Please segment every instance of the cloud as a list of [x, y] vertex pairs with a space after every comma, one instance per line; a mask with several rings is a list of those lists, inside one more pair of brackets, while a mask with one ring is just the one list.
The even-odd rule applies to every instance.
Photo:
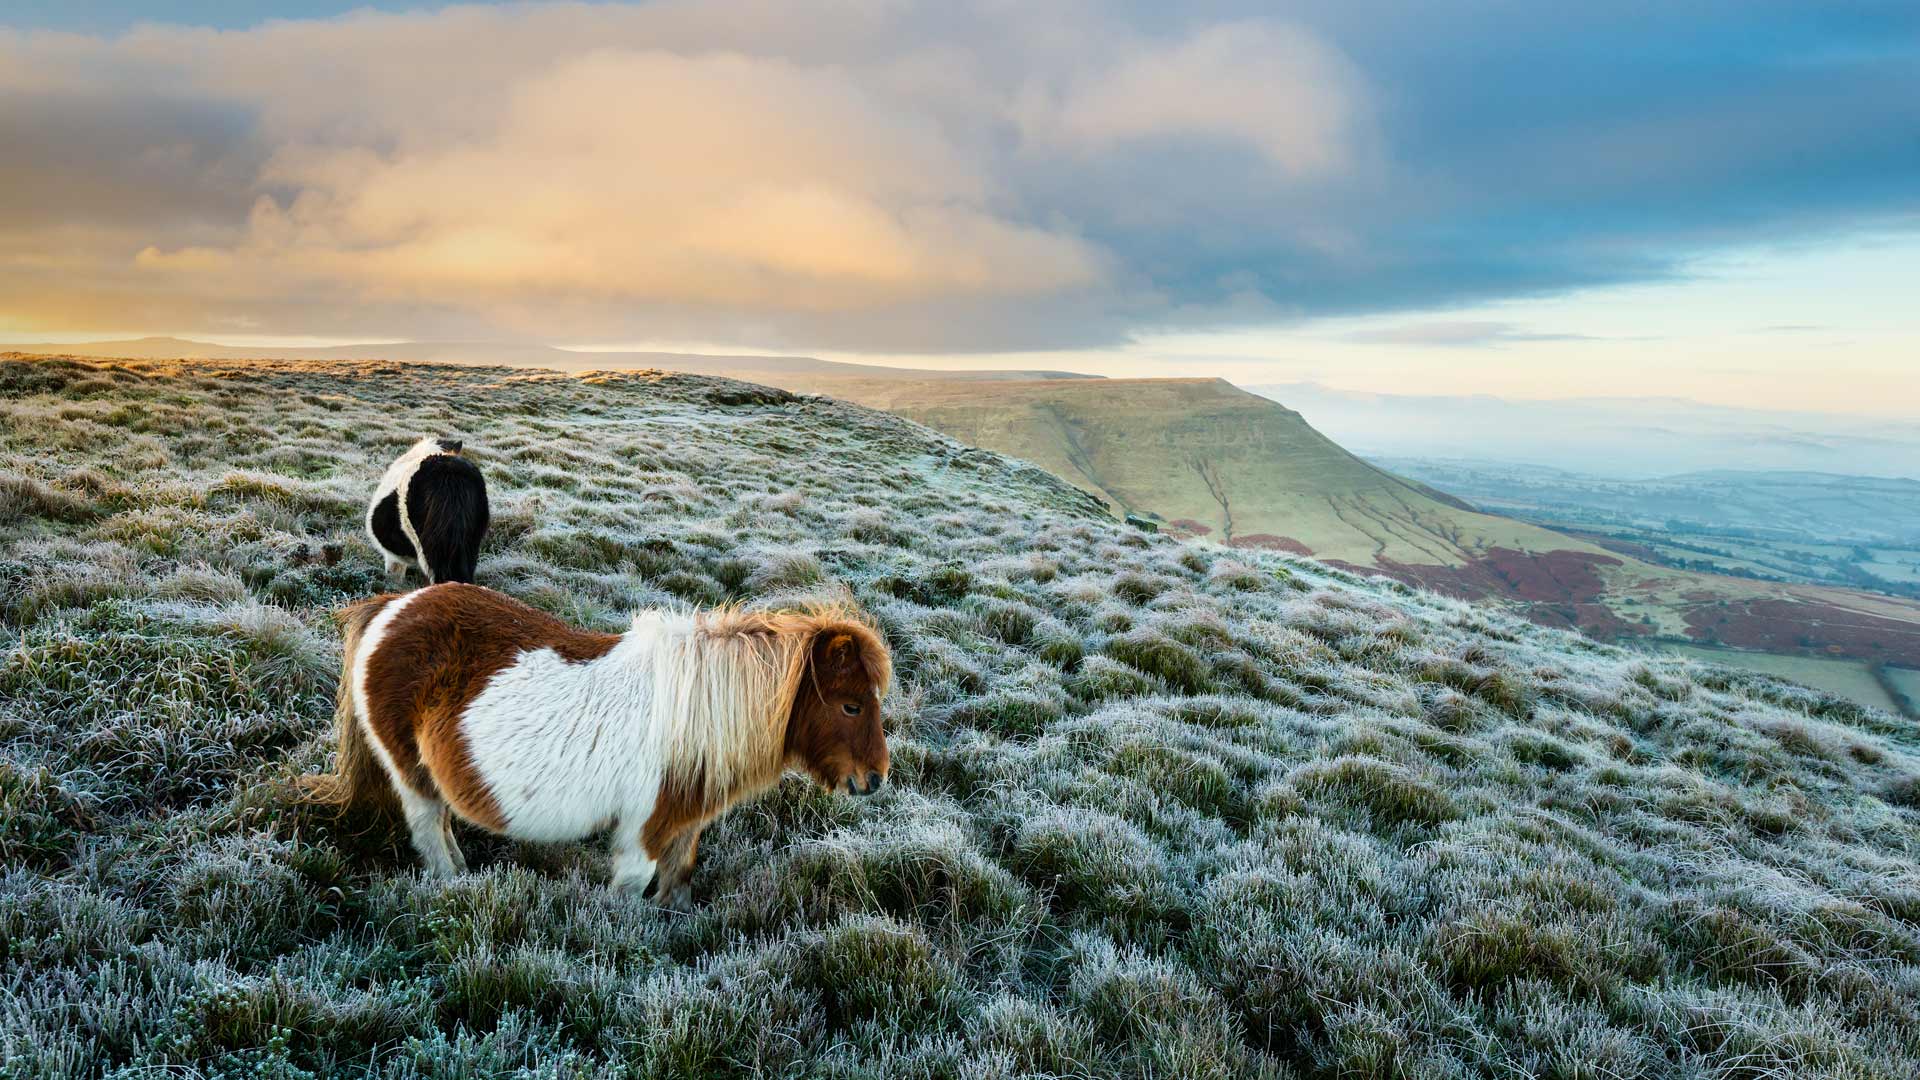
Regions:
[[997, 216], [986, 203], [994, 184], [963, 153], [841, 72], [737, 55], [604, 50], [566, 59], [517, 83], [481, 132], [374, 154], [362, 146], [283, 146], [262, 173], [268, 184], [297, 192], [291, 199], [257, 198], [243, 243], [224, 248], [143, 249], [140, 263], [160, 271], [285, 275], [300, 280], [356, 282], [390, 296], [508, 301], [542, 296], [780, 311], [856, 311], [943, 296], [1045, 294], [1087, 286], [1101, 276], [1098, 255], [1074, 236]]
[[[1920, 94], [1920, 20], [1888, 8], [1835, 17], [1812, 5], [1603, 6], [1539, 18], [1515, 0], [1449, 10], [1322, 2], [1201, 6], [849, 0], [823, 8], [753, 0], [648, 4], [506, 4], [279, 21], [226, 31], [143, 23], [119, 33], [0, 32], [0, 325], [51, 330], [255, 331], [338, 336], [507, 336], [555, 340], [692, 340], [767, 347], [890, 351], [1046, 348], [1113, 344], [1133, 334], [1404, 310], [1675, 275], [1704, 247], [1851, 227], [1919, 209], [1912, 104]], [[1424, 336], [1482, 345], [1530, 340], [1521, 329], [1434, 326]]]
[[[1063, 32], [1006, 61], [1002, 44], [1036, 21], [990, 4], [962, 11], [953, 37], [929, 33], [933, 7], [849, 4], [833, 27], [778, 5], [638, 7], [550, 5], [359, 15], [225, 32], [147, 26], [113, 39], [36, 33], [0, 37], [0, 69], [25, 109], [12, 115], [14, 160], [34, 163], [0, 181], [0, 205], [21, 207], [12, 249], [63, 251], [59, 289], [43, 278], [14, 318], [107, 319], [298, 321], [301, 332], [430, 332], [443, 325], [555, 337], [728, 336], [886, 348], [961, 348], [1118, 331], [1106, 310], [1132, 284], [1111, 250], [1054, 207], [1032, 205], [1021, 190], [1021, 157], [1096, 167], [1107, 148], [1158, 138], [1198, 137], [1258, 153], [1276, 179], [1340, 171], [1352, 109], [1338, 57], [1300, 29], [1258, 20], [1158, 38], [1108, 23], [1098, 48]], [[1075, 77], [1053, 93], [1036, 81], [1066, 71]], [[160, 87], [158, 105], [134, 87]]]
[[1548, 333], [1529, 331], [1507, 322], [1475, 320], [1437, 320], [1350, 332], [1342, 339], [1353, 343], [1450, 347], [1491, 347], [1514, 343], [1617, 340], [1575, 333]]
[[1128, 55], [1067, 89], [1060, 99], [1041, 104], [1029, 129], [1045, 138], [1098, 149], [1141, 140], [1208, 138], [1247, 145], [1291, 177], [1341, 175], [1351, 170], [1361, 79], [1334, 50], [1298, 27], [1251, 20], [1209, 27], [1176, 44], [1142, 43]]

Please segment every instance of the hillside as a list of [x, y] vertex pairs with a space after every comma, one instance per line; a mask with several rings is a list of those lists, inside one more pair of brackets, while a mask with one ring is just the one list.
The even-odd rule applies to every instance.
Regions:
[[[275, 350], [289, 358], [344, 359], [375, 352], [384, 360], [505, 364], [577, 370], [646, 367], [740, 378], [797, 391], [827, 394], [908, 416], [968, 443], [1035, 462], [1122, 510], [1159, 518], [1173, 534], [1311, 555], [1339, 567], [1383, 574], [1464, 599], [1505, 601], [1543, 624], [1577, 628], [1604, 641], [1643, 637], [1770, 653], [1828, 658], [1848, 670], [1836, 685], [1880, 681], [1883, 664], [1920, 668], [1920, 602], [1816, 585], [1783, 586], [1642, 561], [1631, 548], [1477, 511], [1458, 498], [1368, 464], [1316, 431], [1300, 414], [1217, 379], [1110, 380], [1062, 373], [1023, 371], [952, 372], [870, 367], [799, 357], [723, 356], [662, 353], [574, 353], [536, 345], [426, 343]], [[142, 355], [170, 357], [206, 353], [225, 359], [258, 358], [263, 350], [159, 338], [79, 347], [97, 356], [136, 346]], [[1863, 699], [1877, 705], [1889, 699], [1878, 691]]]
[[[1501, 613], [1267, 551], [1186, 544], [1129, 530], [1054, 477], [881, 412], [709, 378], [368, 364], [10, 360], [0, 372], [0, 1075], [1085, 1077], [1910, 1076], [1920, 1042], [1920, 727], [1774, 680], [1635, 655]], [[478, 870], [449, 884], [421, 879], [391, 823], [334, 820], [288, 808], [286, 778], [324, 767], [338, 642], [328, 611], [384, 584], [357, 523], [366, 492], [390, 456], [423, 431], [460, 433], [489, 478], [497, 522], [479, 570], [482, 582], [592, 627], [617, 628], [635, 604], [760, 598], [841, 581], [879, 618], [895, 648], [900, 683], [886, 705], [896, 782], [868, 801], [823, 794], [794, 778], [708, 831], [687, 917], [607, 894], [601, 845], [530, 846], [462, 837]]]
[[1519, 520], [1478, 512], [1463, 501], [1369, 464], [1320, 434], [1300, 414], [1220, 380], [1037, 380], [958, 385], [899, 378], [794, 375], [772, 377], [785, 387], [827, 393], [914, 418], [961, 440], [1037, 463], [1125, 511], [1159, 518], [1175, 535], [1202, 536], [1240, 548], [1265, 548], [1311, 555], [1336, 566], [1388, 576], [1467, 599], [1504, 601], [1546, 624], [1573, 627], [1607, 640], [1648, 636], [1920, 668], [1920, 603], [1831, 587], [1774, 584], [1654, 565], [1601, 543]]
[[897, 379], [794, 378], [787, 382], [911, 417], [961, 440], [1036, 462], [1107, 500], [1120, 510], [1159, 518], [1176, 533], [1207, 537], [1235, 546], [1288, 550], [1351, 563], [1393, 562], [1461, 566], [1489, 548], [1579, 547], [1541, 529], [1472, 512], [1465, 505], [1367, 464], [1320, 435], [1294, 413], [1218, 379], [1040, 380], [1001, 383], [990, 387], [950, 387]]

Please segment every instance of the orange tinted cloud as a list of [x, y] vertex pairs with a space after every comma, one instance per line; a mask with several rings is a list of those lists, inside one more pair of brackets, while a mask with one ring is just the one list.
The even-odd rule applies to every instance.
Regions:
[[1029, 204], [1018, 175], [1089, 166], [1087, 155], [1136, 141], [1185, 136], [1240, 142], [1272, 163], [1275, 177], [1328, 178], [1353, 166], [1359, 84], [1334, 52], [1301, 30], [1264, 22], [1156, 39], [1106, 21], [1095, 8], [1034, 14], [994, 5], [959, 10], [957, 30], [912, 5], [850, 5], [832, 17], [749, 3], [714, 7], [545, 5], [276, 23], [237, 33], [147, 27], [111, 40], [68, 35], [0, 35], [0, 78], [26, 113], [68, 118], [27, 132], [30, 170], [0, 172], [0, 202], [31, 210], [0, 224], [0, 321], [57, 328], [268, 326], [296, 333], [515, 333], [555, 339], [652, 335], [913, 348], [986, 345], [1022, 336], [1021, 320], [1075, 320], [1121, 308], [1151, 289], [1071, 220]]

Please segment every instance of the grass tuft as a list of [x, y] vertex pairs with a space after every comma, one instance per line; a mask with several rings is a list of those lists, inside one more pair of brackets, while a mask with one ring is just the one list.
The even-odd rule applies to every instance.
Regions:
[[92, 819], [82, 798], [61, 786], [56, 776], [45, 768], [28, 769], [0, 759], [0, 864], [46, 871], [64, 863], [84, 837]]
[[1105, 648], [1106, 654], [1144, 674], [1160, 680], [1186, 693], [1201, 694], [1214, 690], [1211, 670], [1201, 655], [1192, 648], [1155, 629], [1144, 628], [1116, 636], [1109, 640]]
[[1433, 826], [1460, 816], [1454, 801], [1442, 790], [1419, 779], [1399, 765], [1362, 756], [1346, 756], [1302, 766], [1289, 776], [1290, 785], [1309, 800], [1319, 800], [1344, 809], [1364, 811], [1377, 823], [1388, 826], [1407, 824]]

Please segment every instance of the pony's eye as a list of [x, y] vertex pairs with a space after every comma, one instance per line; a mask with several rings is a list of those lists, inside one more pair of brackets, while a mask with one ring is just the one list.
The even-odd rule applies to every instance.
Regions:
[[863, 708], [859, 704], [849, 702], [842, 705], [842, 709], [845, 714], [849, 716], [859, 716]]

